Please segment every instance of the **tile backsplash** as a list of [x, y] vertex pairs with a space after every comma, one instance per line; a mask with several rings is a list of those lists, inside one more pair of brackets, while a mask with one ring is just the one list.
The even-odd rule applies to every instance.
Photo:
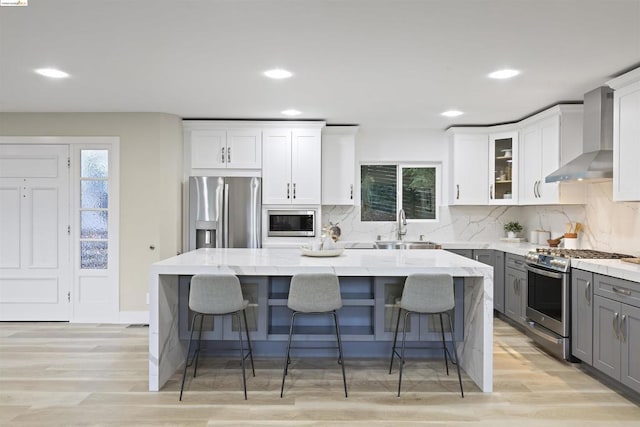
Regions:
[[[587, 200], [585, 205], [507, 206], [441, 206], [439, 222], [408, 223], [406, 240], [417, 240], [423, 234], [425, 240], [440, 242], [473, 241], [494, 241], [504, 237], [503, 223], [517, 219], [526, 227], [523, 236], [527, 236], [529, 230], [542, 229], [551, 231], [553, 237], [563, 235], [567, 222], [582, 222], [585, 228], [579, 237], [579, 247], [625, 253], [640, 257], [640, 202], [612, 202], [612, 182], [587, 183]], [[322, 221], [326, 225], [330, 221], [339, 223], [342, 231], [342, 239], [346, 241], [373, 241], [379, 235], [384, 239], [396, 239], [396, 222], [360, 222], [360, 206], [323, 206]]]

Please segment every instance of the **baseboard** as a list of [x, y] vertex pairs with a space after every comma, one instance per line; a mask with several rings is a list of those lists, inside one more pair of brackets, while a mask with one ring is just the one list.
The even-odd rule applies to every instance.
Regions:
[[119, 311], [119, 317], [117, 323], [128, 324], [149, 324], [149, 311]]

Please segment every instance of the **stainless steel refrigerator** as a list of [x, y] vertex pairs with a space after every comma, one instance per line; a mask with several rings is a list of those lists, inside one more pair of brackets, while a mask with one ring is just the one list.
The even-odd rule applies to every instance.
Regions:
[[214, 177], [192, 176], [189, 180], [188, 205], [188, 250], [192, 250], [205, 247], [212, 248], [261, 248], [261, 178], [251, 177]]

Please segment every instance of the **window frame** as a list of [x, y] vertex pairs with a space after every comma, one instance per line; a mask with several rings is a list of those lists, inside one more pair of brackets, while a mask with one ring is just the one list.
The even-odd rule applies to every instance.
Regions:
[[[398, 213], [403, 207], [403, 180], [402, 173], [403, 169], [416, 168], [431, 168], [435, 169], [435, 197], [434, 204], [435, 218], [431, 219], [414, 219], [407, 218], [407, 223], [436, 223], [440, 221], [440, 210], [442, 206], [442, 162], [398, 162], [360, 162], [359, 172], [361, 175], [363, 166], [396, 166], [396, 198], [395, 217], [397, 218]], [[395, 223], [398, 219], [391, 221], [379, 221], [363, 220], [361, 212], [360, 217], [361, 222], [374, 223]], [[361, 177], [360, 175], [359, 183], [360, 200], [362, 200], [362, 194]]]

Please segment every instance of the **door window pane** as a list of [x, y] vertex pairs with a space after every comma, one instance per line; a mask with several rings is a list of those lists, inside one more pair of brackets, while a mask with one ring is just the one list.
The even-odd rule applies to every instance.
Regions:
[[407, 219], [436, 219], [436, 169], [433, 167], [408, 167], [402, 169], [402, 204]]
[[108, 236], [108, 211], [81, 211], [81, 233], [80, 237], [84, 239], [86, 238], [95, 239], [106, 239]]
[[108, 182], [104, 180], [81, 180], [81, 208], [108, 208]]
[[396, 216], [397, 194], [397, 165], [361, 165], [361, 221], [395, 221]]
[[104, 178], [108, 176], [108, 150], [81, 150], [81, 178]]
[[108, 269], [108, 243], [105, 241], [81, 241], [81, 269]]

